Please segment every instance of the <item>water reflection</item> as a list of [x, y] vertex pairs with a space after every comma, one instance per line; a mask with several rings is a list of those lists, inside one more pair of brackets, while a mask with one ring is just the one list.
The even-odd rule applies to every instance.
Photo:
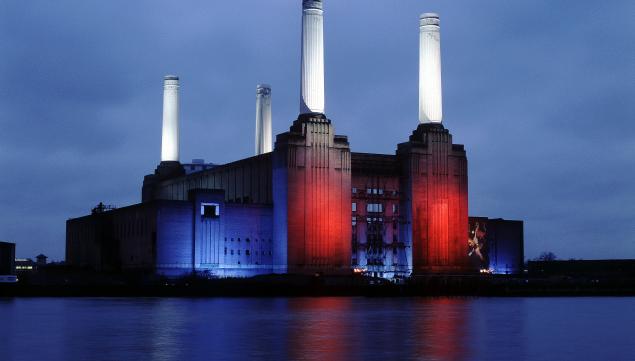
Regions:
[[355, 332], [352, 322], [351, 313], [354, 299], [348, 298], [311, 298], [309, 299], [293, 299], [288, 302], [288, 312], [293, 315], [288, 326], [288, 354], [292, 360], [329, 360], [336, 361], [349, 359], [354, 353], [355, 343], [352, 338]]
[[[577, 358], [598, 359], [609, 351], [615, 360], [621, 355], [635, 353], [629, 330], [635, 320], [634, 299], [534, 299], [512, 298], [501, 299], [337, 298], [259, 299], [63, 299], [17, 299], [0, 302], [0, 360], [224, 360], [382, 360], [456, 360], [565, 359], [575, 354]], [[609, 349], [593, 345], [612, 345]]]
[[436, 360], [467, 360], [469, 346], [475, 339], [470, 340], [466, 327], [469, 322], [469, 316], [468, 302], [464, 300], [440, 298], [431, 300], [420, 300], [419, 306], [414, 310], [412, 319], [415, 326], [410, 329], [416, 339], [414, 343], [417, 347], [415, 353], [417, 359]]

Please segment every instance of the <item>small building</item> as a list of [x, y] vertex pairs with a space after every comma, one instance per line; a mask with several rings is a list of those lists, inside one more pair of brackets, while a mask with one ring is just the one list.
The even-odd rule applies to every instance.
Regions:
[[48, 257], [42, 254], [41, 254], [37, 256], [36, 257], [36, 264], [39, 266], [44, 266], [48, 263], [47, 262]]
[[16, 273], [29, 273], [33, 272], [38, 269], [37, 268], [37, 264], [32, 259], [28, 258], [19, 258], [15, 259], [15, 267]]
[[522, 273], [524, 266], [524, 226], [523, 221], [513, 220], [507, 220], [499, 218], [493, 219], [485, 217], [469, 217], [469, 223], [470, 225], [468, 239], [468, 256], [473, 267], [480, 270], [485, 273], [504, 274], [517, 274]]
[[0, 275], [15, 275], [15, 243], [4, 242], [0, 242]]

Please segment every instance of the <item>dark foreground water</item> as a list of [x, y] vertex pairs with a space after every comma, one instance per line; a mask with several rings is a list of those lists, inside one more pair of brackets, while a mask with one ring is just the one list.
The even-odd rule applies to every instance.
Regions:
[[0, 298], [0, 360], [295, 360], [554, 360], [635, 360], [635, 298], [483, 298], [463, 299], [385, 298], [379, 299], [357, 298], [238, 299], [224, 298], [206, 299], [114, 298]]

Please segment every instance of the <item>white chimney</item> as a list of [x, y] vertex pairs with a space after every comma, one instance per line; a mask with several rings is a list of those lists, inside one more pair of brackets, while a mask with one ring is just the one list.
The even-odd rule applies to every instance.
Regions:
[[178, 97], [179, 81], [178, 76], [169, 75], [164, 77], [163, 119], [162, 140], [161, 161], [179, 161], [179, 101]]
[[441, 72], [439, 15], [435, 13], [425, 13], [420, 16], [420, 48], [419, 71], [419, 119], [420, 123], [442, 123], [442, 95]]
[[300, 114], [315, 113], [324, 113], [325, 107], [324, 78], [324, 57], [323, 34], [323, 15], [322, 0], [303, 0], [302, 32], [301, 77], [301, 97]]
[[271, 86], [264, 84], [257, 85], [256, 104], [256, 115], [255, 138], [255, 154], [258, 155], [270, 152], [272, 151], [272, 136], [271, 97]]

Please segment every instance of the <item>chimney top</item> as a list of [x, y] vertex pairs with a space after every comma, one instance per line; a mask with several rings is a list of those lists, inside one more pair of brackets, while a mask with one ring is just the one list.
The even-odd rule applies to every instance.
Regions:
[[303, 0], [303, 9], [317, 9], [321, 10], [323, 9], [323, 5], [322, 0]]
[[420, 15], [420, 26], [427, 26], [431, 25], [435, 26], [439, 26], [440, 22], [438, 13], [424, 13]]
[[177, 80], [178, 82], [179, 78], [179, 77], [175, 75], [166, 75], [164, 78], [164, 80]]

